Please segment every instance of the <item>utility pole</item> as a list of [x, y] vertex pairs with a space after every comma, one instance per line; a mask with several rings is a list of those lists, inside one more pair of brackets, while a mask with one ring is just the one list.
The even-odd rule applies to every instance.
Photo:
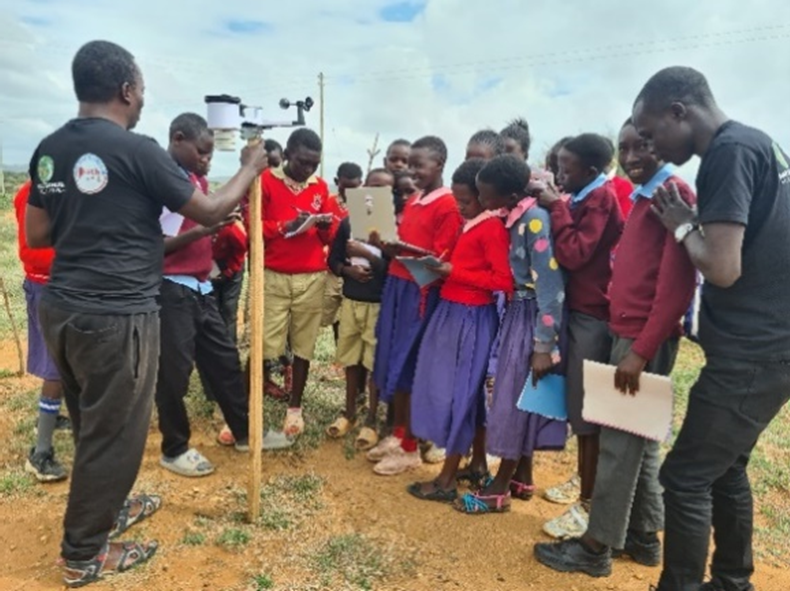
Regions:
[[320, 116], [320, 127], [319, 131], [322, 144], [323, 145], [320, 167], [320, 176], [324, 179], [324, 154], [326, 153], [325, 140], [325, 96], [324, 92], [325, 84], [325, 78], [322, 72], [318, 74], [319, 86]]

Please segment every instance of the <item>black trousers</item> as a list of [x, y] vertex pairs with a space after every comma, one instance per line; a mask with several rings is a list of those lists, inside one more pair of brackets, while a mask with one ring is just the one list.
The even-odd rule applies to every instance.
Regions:
[[747, 471], [750, 455], [760, 435], [790, 398], [790, 360], [781, 362], [755, 362], [732, 358], [710, 357], [690, 395], [689, 408], [677, 440], [661, 470], [660, 481], [664, 488], [665, 514], [664, 567], [658, 587], [659, 591], [697, 591], [704, 578], [711, 528], [715, 545], [711, 569], [712, 579], [725, 591], [744, 591], [751, 588], [749, 581], [754, 569], [752, 552], [753, 502]]
[[151, 415], [159, 354], [159, 319], [157, 313], [116, 316], [73, 313], [42, 302], [39, 311], [44, 338], [61, 374], [65, 399], [73, 425], [75, 452], [64, 524], [62, 555], [66, 560], [88, 560], [99, 554], [137, 477], [144, 451]]
[[184, 399], [187, 393], [193, 365], [197, 365], [210, 387], [236, 440], [248, 439], [248, 398], [238, 352], [220, 315], [215, 298], [210, 295], [202, 295], [184, 286], [164, 279], [160, 291], [161, 351], [156, 389], [156, 401], [159, 417], [159, 426], [163, 436], [161, 450], [166, 457], [177, 457], [188, 450], [191, 431]]

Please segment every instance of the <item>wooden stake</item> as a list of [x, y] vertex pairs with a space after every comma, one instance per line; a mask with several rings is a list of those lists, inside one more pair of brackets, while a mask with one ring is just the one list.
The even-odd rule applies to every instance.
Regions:
[[377, 131], [372, 147], [367, 151], [369, 158], [367, 169], [367, 173], [369, 174], [373, 167], [374, 160], [376, 156], [381, 152], [377, 149], [379, 137], [379, 133]]
[[[264, 312], [264, 246], [262, 228], [262, 205], [260, 175], [251, 185], [249, 214], [250, 224], [250, 244], [249, 285], [251, 316], [250, 335], [250, 359], [249, 440], [251, 457], [248, 492], [249, 510], [249, 521], [254, 524], [260, 516], [262, 467], [263, 409], [263, 334]], [[259, 143], [261, 139], [253, 139], [247, 142], [251, 145]]]
[[23, 349], [19, 332], [16, 322], [13, 316], [10, 304], [10, 300], [2, 277], [0, 277], [0, 290], [3, 296], [5, 308], [9, 318], [15, 340], [18, 356], [18, 360], [19, 366], [17, 375], [21, 377], [25, 374], [25, 363]]

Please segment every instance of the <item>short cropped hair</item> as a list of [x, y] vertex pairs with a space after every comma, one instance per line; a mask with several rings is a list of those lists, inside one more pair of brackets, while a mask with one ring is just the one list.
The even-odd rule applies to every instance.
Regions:
[[302, 147], [312, 151], [321, 152], [322, 150], [322, 143], [318, 134], [309, 128], [302, 127], [292, 132], [287, 141], [287, 149], [291, 152], [295, 151]]
[[522, 118], [514, 118], [501, 132], [501, 137], [515, 140], [519, 145], [524, 154], [528, 154], [531, 146], [531, 141], [529, 125], [526, 119]]
[[440, 138], [436, 136], [426, 136], [414, 142], [411, 146], [413, 150], [420, 149], [426, 149], [435, 154], [438, 160], [443, 164], [447, 161], [448, 152], [445, 142]]
[[208, 127], [207, 122], [202, 116], [194, 113], [183, 113], [176, 117], [172, 122], [169, 129], [169, 136], [171, 140], [180, 132], [187, 141], [194, 141], [200, 138], [204, 134], [212, 134]]
[[504, 138], [498, 133], [490, 129], [485, 129], [477, 132], [471, 137], [467, 145], [477, 144], [486, 146], [491, 148], [495, 156], [505, 153], [505, 149]]
[[634, 105], [641, 101], [644, 108], [650, 111], [658, 111], [667, 109], [674, 102], [680, 102], [689, 105], [694, 105], [707, 108], [716, 104], [707, 80], [703, 74], [693, 68], [680, 66], [664, 68], [652, 76], [644, 86], [635, 100]]
[[478, 158], [473, 158], [463, 162], [455, 171], [452, 176], [452, 183], [466, 186], [470, 188], [475, 196], [478, 194], [476, 183], [476, 179], [478, 174], [486, 164], [485, 160]]
[[511, 154], [505, 154], [496, 157], [486, 163], [477, 176], [477, 180], [493, 186], [499, 195], [503, 196], [513, 194], [524, 194], [531, 175], [530, 167], [521, 159]]
[[337, 178], [341, 178], [350, 180], [353, 179], [362, 179], [363, 173], [362, 169], [358, 164], [351, 162], [344, 162], [339, 166], [336, 174]]
[[388, 154], [394, 147], [401, 146], [409, 148], [412, 146], [411, 142], [405, 139], [400, 138], [395, 140], [391, 142], [387, 149]]
[[82, 46], [77, 52], [72, 63], [72, 75], [75, 94], [79, 102], [95, 104], [105, 104], [110, 102], [117, 96], [124, 84], [134, 85], [139, 71], [132, 54], [122, 47], [114, 43], [106, 41], [91, 41]]
[[596, 168], [599, 172], [604, 172], [611, 163], [614, 155], [614, 149], [611, 141], [598, 134], [590, 133], [586, 133], [575, 137], [567, 142], [562, 148], [576, 155], [584, 166]]
[[264, 142], [264, 149], [267, 153], [276, 152], [278, 151], [282, 153], [283, 150], [281, 145], [276, 140], [272, 139], [266, 139]]

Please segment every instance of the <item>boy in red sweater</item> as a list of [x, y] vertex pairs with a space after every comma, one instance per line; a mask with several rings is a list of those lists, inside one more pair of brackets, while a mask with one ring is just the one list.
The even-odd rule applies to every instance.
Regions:
[[27, 372], [41, 379], [42, 385], [39, 400], [39, 415], [37, 425], [37, 440], [28, 457], [24, 471], [34, 475], [39, 482], [52, 482], [67, 479], [67, 472], [55, 458], [52, 442], [53, 434], [56, 429], [70, 430], [70, 422], [67, 418], [59, 415], [62, 397], [62, 388], [60, 375], [54, 361], [48, 351], [39, 325], [38, 305], [43, 289], [49, 278], [51, 267], [55, 254], [53, 248], [32, 249], [27, 246], [25, 234], [25, 213], [32, 182], [28, 181], [20, 187], [14, 201], [15, 211], [18, 224], [18, 253], [25, 272], [24, 288], [27, 304], [28, 345]]
[[[566, 142], [558, 153], [559, 181], [565, 191], [571, 195], [569, 202], [561, 199], [558, 191], [550, 186], [539, 192], [540, 203], [550, 211], [555, 257], [568, 274], [566, 290], [568, 317], [567, 388], [566, 392], [569, 422], [578, 440], [578, 460], [581, 492], [580, 499], [571, 497], [570, 502], [575, 503], [567, 515], [546, 524], [544, 530], [550, 535], [562, 538], [583, 533], [594, 485], [598, 453], [598, 427], [582, 420], [583, 392], [582, 368], [584, 359], [607, 363], [611, 350], [608, 324], [609, 316], [608, 290], [611, 277], [611, 255], [622, 233], [623, 221], [614, 187], [607, 179], [605, 172], [613, 157], [612, 143], [597, 134], [583, 134]], [[563, 500], [554, 491], [546, 492], [550, 500]], [[565, 490], [573, 490], [573, 485], [566, 485]]]
[[[288, 437], [298, 436], [305, 429], [301, 406], [310, 365], [321, 324], [323, 299], [327, 272], [326, 246], [330, 245], [334, 228], [332, 208], [327, 184], [315, 174], [321, 159], [322, 143], [317, 133], [302, 127], [292, 133], [286, 145], [284, 168], [266, 170], [261, 177], [263, 208], [263, 231], [266, 250], [265, 265], [265, 359], [275, 359], [283, 355], [289, 338], [294, 357], [292, 392], [283, 430]], [[304, 231], [298, 232], [310, 215], [319, 215], [317, 223]]]
[[[609, 324], [614, 339], [609, 362], [617, 367], [614, 385], [625, 394], [638, 395], [641, 371], [669, 375], [673, 367], [682, 330], [680, 320], [690, 304], [695, 287], [695, 269], [686, 251], [651, 210], [653, 194], [657, 188], [674, 183], [685, 201], [691, 204], [696, 202], [693, 192], [682, 180], [675, 176], [673, 166], [658, 161], [649, 144], [638, 133], [629, 119], [622, 128], [619, 138], [619, 156], [622, 167], [637, 186], [632, 197], [634, 204], [615, 257], [610, 291], [611, 317]], [[593, 576], [609, 576], [612, 556], [628, 555], [638, 563], [649, 567], [661, 564], [661, 545], [656, 533], [663, 529], [664, 517], [662, 496], [658, 476], [660, 462], [659, 443], [621, 431], [603, 427], [600, 436], [600, 456], [587, 532], [581, 537], [556, 544], [538, 544], [535, 549], [537, 560], [551, 568], [565, 572], [584, 572]]]

